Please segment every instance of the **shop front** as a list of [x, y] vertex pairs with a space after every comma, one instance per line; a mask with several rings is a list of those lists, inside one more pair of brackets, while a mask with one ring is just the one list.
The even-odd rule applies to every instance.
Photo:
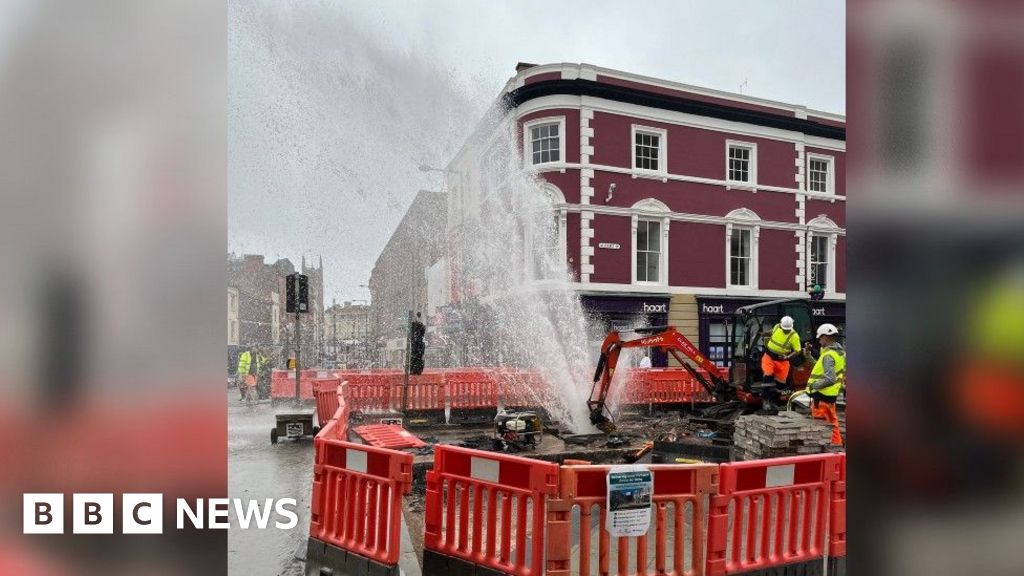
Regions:
[[[772, 299], [742, 298], [697, 297], [699, 349], [719, 366], [728, 366], [732, 353], [732, 347], [728, 337], [728, 326], [733, 314], [737, 308], [748, 305], [771, 300]], [[841, 334], [845, 334], [845, 301], [820, 301], [811, 303], [811, 323], [815, 328], [824, 323], [832, 323], [838, 327]]]
[[[670, 299], [669, 294], [644, 296], [630, 295], [603, 295], [581, 295], [581, 303], [588, 320], [588, 339], [597, 351], [609, 331], [614, 330], [621, 331], [654, 326], [668, 326], [669, 303]], [[667, 367], [667, 354], [653, 349], [651, 355], [652, 367]], [[624, 339], [635, 339], [637, 334], [623, 334]]]

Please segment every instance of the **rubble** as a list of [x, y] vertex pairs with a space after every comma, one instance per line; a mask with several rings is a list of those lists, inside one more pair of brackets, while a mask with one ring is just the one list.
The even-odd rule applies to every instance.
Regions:
[[828, 451], [831, 440], [831, 427], [826, 423], [792, 412], [784, 412], [774, 416], [756, 415], [741, 416], [736, 420], [733, 441], [733, 452], [732, 459], [736, 461], [820, 453]]

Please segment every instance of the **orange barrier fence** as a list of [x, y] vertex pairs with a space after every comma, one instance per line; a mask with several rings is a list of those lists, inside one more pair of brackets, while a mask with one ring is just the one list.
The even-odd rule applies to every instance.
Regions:
[[403, 495], [410, 491], [412, 478], [412, 456], [406, 453], [342, 441], [341, 430], [348, 424], [343, 398], [339, 397], [340, 405], [336, 415], [314, 440], [315, 453], [307, 563], [307, 573], [351, 573], [373, 573], [398, 574]]
[[511, 407], [539, 408], [550, 406], [556, 398], [554, 393], [540, 373], [536, 372], [505, 369], [495, 370], [494, 375], [499, 387], [502, 406]]
[[[271, 370], [271, 400], [276, 401], [295, 399], [295, 375], [294, 370]], [[312, 369], [301, 370], [300, 379], [300, 400], [313, 400], [313, 381], [318, 378], [328, 378], [334, 376], [334, 372]]]
[[719, 466], [719, 494], [712, 497], [708, 531], [707, 574], [713, 576], [754, 572], [772, 567], [800, 564], [821, 565], [825, 552], [825, 540], [829, 533], [828, 516], [834, 481], [838, 479], [843, 461], [840, 454], [813, 455], [723, 464]]
[[316, 405], [317, 420], [321, 428], [325, 426], [334, 416], [339, 406], [338, 393], [338, 388], [342, 382], [340, 378], [330, 378], [326, 379], [317, 379], [313, 381], [313, 393]]
[[[636, 369], [630, 372], [627, 387], [622, 396], [624, 404], [671, 404], [712, 403], [713, 399], [698, 381], [689, 372], [682, 368], [656, 368], [654, 369]], [[727, 378], [727, 370], [723, 369], [722, 375]], [[707, 377], [706, 370], [697, 371]]]
[[[446, 400], [444, 374], [440, 372], [425, 372], [424, 374], [410, 376], [407, 403], [407, 409], [417, 411], [444, 411]], [[401, 392], [399, 388], [397, 403], [393, 403], [397, 409], [401, 409]]]
[[444, 372], [444, 379], [447, 397], [452, 409], [484, 409], [497, 407], [501, 396], [501, 389], [493, 371], [480, 369], [481, 370], [454, 370]]
[[[596, 566], [598, 574], [625, 576], [638, 576], [670, 574], [685, 575], [698, 574], [703, 571], [705, 497], [714, 492], [714, 482], [718, 467], [714, 465], [647, 465], [653, 476], [652, 511], [653, 529], [643, 536], [628, 538], [618, 536], [613, 544], [605, 527], [607, 518], [608, 474], [615, 467], [603, 465], [570, 465], [561, 467], [559, 497], [548, 502], [549, 511], [546, 572], [549, 576], [590, 575]], [[573, 526], [574, 509], [578, 510], [579, 526]], [[593, 542], [596, 533], [598, 543]]]
[[829, 525], [830, 529], [829, 538], [829, 574], [845, 574], [846, 544], [847, 540], [846, 527], [846, 453], [840, 454], [841, 460], [839, 468], [839, 477], [832, 484], [831, 498], [829, 516]]
[[425, 505], [424, 574], [442, 574], [467, 564], [518, 576], [538, 576], [544, 573], [543, 564], [547, 498], [557, 493], [559, 469], [557, 464], [517, 457], [438, 444], [434, 452], [434, 468], [428, 472]]

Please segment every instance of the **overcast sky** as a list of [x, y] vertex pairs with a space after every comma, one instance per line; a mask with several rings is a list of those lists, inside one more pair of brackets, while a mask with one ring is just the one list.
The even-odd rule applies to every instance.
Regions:
[[487, 1], [234, 1], [229, 6], [229, 251], [265, 254], [271, 261], [279, 257], [324, 259], [326, 300], [369, 299], [366, 285], [375, 260], [418, 189], [441, 189], [439, 174], [418, 172], [419, 163], [444, 166], [513, 72], [516, 63], [582, 62], [717, 89], [743, 93], [845, 114], [845, 2], [826, 0], [745, 2]]

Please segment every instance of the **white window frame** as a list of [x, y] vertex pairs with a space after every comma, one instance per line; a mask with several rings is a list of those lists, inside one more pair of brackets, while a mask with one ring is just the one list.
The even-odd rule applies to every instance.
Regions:
[[[651, 174], [664, 175], [668, 173], [667, 168], [667, 130], [663, 129], [634, 124], [631, 129], [630, 148], [632, 163], [632, 167], [635, 172], [642, 174]], [[638, 167], [637, 163], [636, 146], [636, 136], [639, 134], [645, 134], [655, 136], [659, 138], [658, 153], [658, 168], [654, 170]]]
[[[631, 225], [631, 283], [635, 285], [656, 286], [668, 286], [669, 268], [669, 235], [671, 219], [669, 215], [670, 209], [663, 202], [649, 198], [640, 201], [632, 206]], [[659, 278], [657, 282], [641, 281], [637, 280], [637, 237], [638, 227], [641, 220], [658, 222], [661, 226], [659, 265]]]
[[[566, 141], [567, 137], [565, 129], [565, 116], [551, 116], [532, 120], [523, 123], [523, 137], [524, 165], [528, 167], [542, 167], [563, 165], [567, 162], [566, 157]], [[551, 161], [534, 164], [532, 160], [532, 138], [531, 134], [532, 128], [542, 125], [557, 123], [559, 127], [559, 161]]]
[[827, 237], [827, 253], [828, 265], [826, 276], [825, 295], [834, 297], [837, 293], [836, 288], [836, 270], [837, 266], [836, 251], [838, 238], [842, 230], [837, 224], [822, 213], [807, 223], [808, 228], [804, 240], [804, 252], [800, 261], [804, 268], [803, 275], [805, 285], [810, 285], [811, 255], [812, 242], [814, 237]]
[[[725, 280], [727, 288], [757, 290], [759, 283], [759, 239], [761, 219], [757, 214], [747, 208], [741, 208], [732, 211], [725, 216], [729, 221], [726, 226], [725, 257]], [[734, 230], [749, 230], [751, 239], [750, 250], [750, 267], [748, 271], [749, 283], [744, 285], [733, 284], [731, 274], [731, 241]]]
[[[567, 218], [568, 210], [564, 195], [556, 185], [549, 183], [544, 183], [543, 188], [551, 207], [542, 211], [549, 214], [553, 212], [557, 215], [559, 254], [566, 267], [568, 267], [567, 232]], [[562, 279], [556, 279], [537, 277], [535, 273], [534, 244], [535, 230], [531, 227], [524, 235], [524, 255], [525, 265], [529, 278], [536, 281], [557, 280]]]
[[[740, 141], [734, 140], [726, 140], [725, 168], [725, 179], [729, 188], [738, 187], [756, 188], [758, 179], [757, 176], [757, 144], [753, 142]], [[732, 180], [730, 173], [730, 152], [733, 147], [742, 148], [747, 148], [750, 152], [750, 157], [748, 169], [749, 181]]]
[[[806, 155], [805, 180], [805, 190], [813, 194], [835, 195], [836, 191], [835, 184], [835, 157], [821, 154], [809, 153]], [[812, 160], [827, 162], [826, 189], [824, 192], [811, 190], [810, 185], [811, 180], [810, 175], [810, 165]]]
[[228, 330], [227, 339], [229, 345], [238, 345], [240, 338], [239, 330], [240, 332], [239, 310], [240, 306], [239, 297], [239, 292], [237, 288], [230, 287], [227, 289], [228, 297], [227, 326]]

